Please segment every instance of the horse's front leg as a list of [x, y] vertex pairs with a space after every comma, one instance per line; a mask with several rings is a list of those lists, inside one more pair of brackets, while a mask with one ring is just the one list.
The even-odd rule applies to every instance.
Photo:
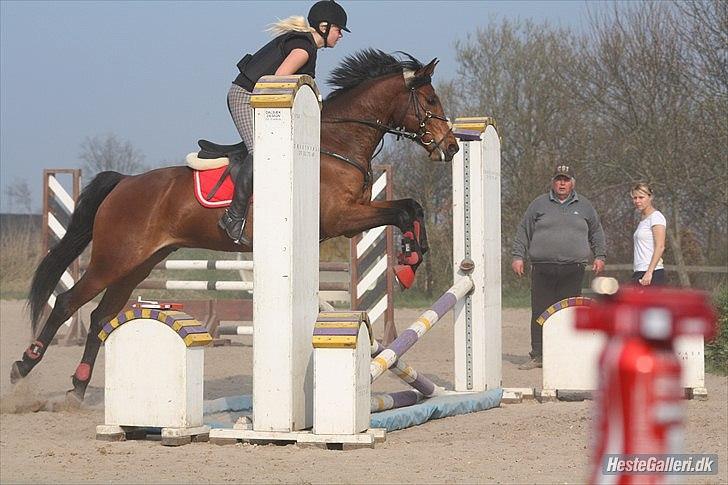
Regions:
[[424, 212], [420, 204], [412, 198], [390, 201], [378, 201], [372, 202], [372, 206], [399, 210], [400, 216], [400, 222], [398, 226], [401, 231], [401, 252], [396, 256], [399, 264], [394, 267], [394, 272], [397, 280], [403, 289], [410, 288], [414, 282], [417, 269], [422, 262], [425, 253], [429, 250], [424, 219]]
[[409, 237], [413, 239], [422, 255], [426, 254], [429, 249], [425, 224], [425, 220], [424, 211], [421, 205], [414, 199], [407, 198], [398, 200], [386, 201], [376, 201], [372, 202], [373, 206], [379, 207], [396, 208], [407, 213], [407, 217], [405, 223], [406, 227], [399, 227], [403, 234], [409, 232], [413, 233]]
[[393, 225], [399, 228], [402, 233], [403, 251], [398, 256], [399, 265], [395, 269], [395, 275], [403, 288], [409, 288], [413, 284], [417, 267], [421, 264], [423, 255], [427, 251], [426, 236], [421, 206], [411, 199], [393, 201], [375, 201], [368, 205], [358, 204], [341, 211], [346, 216], [337, 215], [336, 220], [329, 225], [326, 220], [321, 222], [328, 228], [326, 237], [333, 237], [337, 235], [352, 237], [364, 231], [380, 226]]

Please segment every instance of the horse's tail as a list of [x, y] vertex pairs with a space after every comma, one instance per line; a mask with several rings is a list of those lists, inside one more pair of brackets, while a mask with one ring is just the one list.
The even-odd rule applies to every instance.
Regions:
[[33, 328], [37, 328], [38, 322], [42, 314], [45, 305], [68, 266], [79, 256], [91, 241], [94, 221], [99, 206], [117, 184], [127, 176], [111, 171], [106, 171], [98, 174], [83, 190], [79, 197], [68, 228], [64, 236], [45, 256], [34, 273], [28, 300]]

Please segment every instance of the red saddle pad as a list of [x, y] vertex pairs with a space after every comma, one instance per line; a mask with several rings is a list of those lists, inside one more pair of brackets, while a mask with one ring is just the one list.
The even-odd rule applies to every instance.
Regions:
[[232, 200], [234, 185], [229, 174], [225, 179], [223, 183], [218, 189], [214, 196], [208, 201], [206, 197], [216, 184], [227, 167], [220, 167], [220, 168], [202, 171], [193, 170], [194, 184], [194, 193], [196, 198], [201, 205], [208, 208], [216, 208], [229, 206]]

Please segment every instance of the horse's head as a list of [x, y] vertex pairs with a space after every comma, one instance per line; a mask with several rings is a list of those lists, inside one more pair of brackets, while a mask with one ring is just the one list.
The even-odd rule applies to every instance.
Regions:
[[404, 69], [403, 74], [407, 100], [406, 104], [399, 114], [395, 113], [395, 122], [408, 131], [414, 134], [413, 140], [423, 146], [428, 152], [431, 160], [440, 161], [451, 161], [458, 149], [457, 141], [452, 130], [452, 125], [445, 115], [440, 101], [432, 85], [432, 75], [439, 60], [434, 59], [426, 65], [416, 70]]
[[407, 53], [399, 52], [400, 58], [375, 49], [365, 49], [345, 58], [340, 66], [333, 70], [329, 83], [335, 88], [324, 104], [324, 110], [330, 112], [323, 117], [325, 123], [356, 123], [376, 129], [380, 137], [387, 133], [408, 138], [423, 146], [429, 152], [431, 160], [450, 161], [459, 148], [449, 121], [445, 116], [439, 99], [432, 85], [432, 75], [437, 63], [436, 59], [425, 65]]

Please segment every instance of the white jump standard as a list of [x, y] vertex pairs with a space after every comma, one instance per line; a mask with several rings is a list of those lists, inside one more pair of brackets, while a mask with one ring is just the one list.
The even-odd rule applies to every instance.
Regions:
[[253, 406], [252, 427], [243, 421], [233, 429], [211, 429], [210, 438], [219, 443], [235, 440], [258, 442], [279, 442], [357, 444], [374, 445], [374, 436], [370, 433], [344, 436], [316, 435], [309, 430], [314, 426], [313, 351], [311, 340], [318, 315], [319, 253], [320, 96], [312, 79], [306, 75], [285, 77], [263, 76], [256, 86], [250, 102], [255, 110], [254, 191], [255, 197], [253, 206], [254, 240], [253, 385]]
[[97, 439], [115, 441], [124, 440], [128, 437], [144, 438], [147, 428], [160, 428], [162, 445], [179, 445], [208, 439], [209, 428], [203, 424], [204, 346], [213, 341], [205, 327], [192, 317], [182, 312], [138, 308], [123, 312], [106, 324], [98, 336], [105, 343], [105, 424], [97, 426]]
[[[457, 202], [455, 227], [464, 230], [455, 232], [456, 255], [464, 256], [454, 271], [455, 284], [425, 313], [386, 348], [374, 340], [368, 350], [363, 348], [369, 338], [360, 317], [354, 318], [355, 312], [321, 313], [312, 335], [316, 354], [313, 379], [316, 398], [314, 412], [317, 418], [313, 433], [299, 430], [268, 432], [255, 430], [259, 409], [254, 385], [252, 427], [244, 420], [232, 429], [212, 429], [210, 435], [214, 441], [238, 440], [253, 441], [288, 441], [302, 443], [337, 443], [344, 446], [371, 446], [380, 434], [377, 428], [395, 430], [421, 423], [431, 419], [478, 411], [498, 406], [502, 396], [500, 385], [500, 235], [484, 237], [487, 232], [485, 225], [500, 220], [500, 141], [490, 119], [468, 119], [461, 134], [461, 149], [465, 154], [454, 161], [455, 178], [463, 187], [453, 188]], [[459, 312], [454, 315], [456, 323], [462, 321], [462, 332], [455, 331], [456, 374], [464, 384], [464, 390], [447, 391], [399, 360], [408, 349], [451, 309]], [[372, 382], [388, 369], [414, 389], [369, 397]], [[229, 410], [246, 411], [251, 400], [240, 397], [229, 399]], [[286, 329], [269, 338], [268, 345], [278, 342]], [[264, 341], [256, 341], [254, 333], [254, 349], [260, 349]], [[362, 379], [363, 369], [369, 369], [369, 379]], [[224, 403], [216, 403], [214, 412], [219, 412]], [[495, 191], [485, 203], [485, 193]], [[254, 382], [259, 363], [254, 362]], [[366, 421], [370, 431], [362, 433]], [[492, 213], [487, 217], [480, 213], [486, 211]], [[255, 299], [259, 290], [257, 278]], [[308, 392], [302, 386], [299, 392]], [[363, 418], [373, 412], [367, 421]], [[262, 205], [259, 197], [255, 204]], [[366, 350], [374, 357], [371, 361]], [[332, 368], [340, 371], [332, 374]]]
[[457, 118], [454, 124], [455, 133], [459, 140], [460, 149], [453, 159], [453, 285], [437, 302], [371, 363], [371, 374], [374, 381], [452, 308], [454, 321], [454, 391], [437, 389], [430, 400], [422, 392], [405, 391], [372, 397], [372, 402], [382, 408], [398, 408], [414, 402], [424, 401], [412, 406], [393, 409], [372, 415], [372, 426], [385, 428], [389, 431], [420, 424], [428, 420], [483, 410], [498, 406], [504, 393], [501, 387], [501, 302], [500, 245], [500, 140], [492, 118]]

